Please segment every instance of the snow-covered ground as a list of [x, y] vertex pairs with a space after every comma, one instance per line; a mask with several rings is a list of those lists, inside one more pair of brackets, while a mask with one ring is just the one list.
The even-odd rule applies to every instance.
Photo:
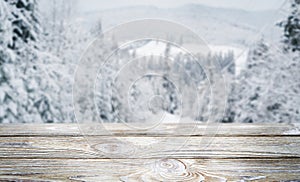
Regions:
[[[159, 41], [149, 41], [149, 42], [142, 46], [135, 49], [135, 51], [136, 55], [141, 56], [152, 56], [150, 55], [162, 56], [164, 55], [167, 48], [167, 44], [165, 42]], [[180, 53], [184, 54], [185, 52], [184, 50], [180, 48], [175, 46], [171, 46], [170, 49], [170, 53], [168, 53], [172, 56], [175, 56]]]
[[[194, 119], [187, 117], [182, 117], [178, 115], [175, 115], [165, 112], [164, 116], [161, 122], [164, 123], [192, 123], [196, 122]], [[197, 123], [198, 122], [200, 121], [197, 121]]]

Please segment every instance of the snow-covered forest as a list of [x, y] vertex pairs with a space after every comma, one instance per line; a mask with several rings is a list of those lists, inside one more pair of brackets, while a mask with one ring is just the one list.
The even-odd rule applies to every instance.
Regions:
[[[120, 48], [117, 57], [110, 65], [99, 68], [102, 78], [97, 80], [95, 87], [95, 94], [87, 98], [73, 99], [74, 76], [81, 57], [90, 44], [104, 32], [116, 23], [116, 19], [107, 17], [115, 10], [109, 10], [98, 13], [82, 13], [76, 0], [0, 0], [0, 123], [57, 123], [76, 122], [74, 111], [74, 103], [80, 105], [85, 119], [92, 121], [99, 119], [104, 122], [145, 122], [149, 120], [158, 120], [164, 113], [166, 122], [175, 122], [179, 118], [188, 121], [206, 122], [210, 119], [209, 114], [223, 112], [214, 118], [216, 122], [245, 122], [249, 123], [264, 122], [300, 122], [300, 0], [288, 0], [279, 16], [271, 16], [266, 12], [260, 12], [258, 19], [270, 24], [263, 34], [258, 34], [261, 30], [258, 22], [251, 24], [239, 24], [235, 20], [229, 21], [238, 14], [248, 20], [251, 14], [240, 11], [230, 11], [210, 8], [214, 15], [207, 14], [209, 20], [214, 22], [207, 26], [207, 30], [195, 28], [195, 32], [202, 33], [210, 32], [207, 40], [210, 50], [208, 55], [196, 54], [198, 61], [206, 65], [217, 61], [227, 87], [218, 89], [214, 96], [214, 102], [210, 97], [210, 91], [205, 85], [203, 89], [193, 90], [192, 84], [203, 85], [208, 84], [206, 74], [211, 74], [214, 79], [214, 72], [207, 72], [176, 47], [171, 47], [168, 43], [157, 40], [142, 40]], [[165, 15], [172, 20], [173, 10], [182, 17], [179, 21], [192, 29], [195, 24], [201, 26], [203, 15], [203, 7], [191, 6], [170, 10], [154, 10], [158, 14]], [[127, 60], [138, 60], [138, 64], [131, 65], [129, 72], [161, 72], [164, 76], [158, 77], [151, 75], [145, 75], [140, 79], [130, 83], [120, 81], [121, 85], [115, 85], [113, 75], [117, 74]], [[100, 60], [99, 53], [102, 49], [114, 51], [119, 46], [111, 36], [112, 45], [100, 45], [99, 51], [92, 56]], [[226, 108], [218, 108], [218, 103], [210, 109], [211, 101], [216, 103], [226, 102]], [[98, 114], [86, 112], [88, 108], [96, 108]], [[95, 104], [89, 105], [84, 104], [87, 99], [93, 99]], [[194, 99], [194, 92], [199, 92], [200, 100]], [[125, 9], [115, 11], [121, 13], [129, 11]], [[172, 80], [174, 74], [177, 79], [176, 84]], [[195, 19], [188, 18], [190, 12]], [[274, 21], [266, 17], [277, 17]], [[186, 40], [182, 39], [180, 43], [184, 45]], [[214, 85], [214, 80], [210, 80], [209, 84]], [[199, 102], [195, 112], [195, 102]], [[257, 13], [253, 13], [252, 19], [256, 17]], [[227, 18], [225, 22], [218, 17]], [[225, 28], [215, 30], [217, 26]], [[183, 89], [185, 96], [181, 97]], [[127, 21], [133, 20], [129, 17]], [[128, 98], [123, 95], [128, 94]], [[151, 8], [147, 11], [152, 12]]]

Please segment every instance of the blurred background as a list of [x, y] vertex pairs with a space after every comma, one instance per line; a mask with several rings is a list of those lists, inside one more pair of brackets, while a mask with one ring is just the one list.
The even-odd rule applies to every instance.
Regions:
[[[175, 122], [181, 120], [187, 122], [208, 122], [211, 115], [215, 115], [213, 122], [244, 122], [248, 123], [267, 122], [300, 122], [300, 100], [299, 96], [300, 86], [300, 0], [294, 0], [184, 0], [175, 1], [167, 0], [113, 0], [109, 1], [87, 0], [0, 0], [0, 123], [63, 123], [76, 122], [73, 105], [77, 104], [82, 107], [81, 111], [85, 119], [91, 121], [114, 122], [145, 122], [157, 120], [164, 116], [162, 122]], [[187, 27], [203, 39], [209, 49], [209, 53], [204, 55], [200, 51], [193, 52], [198, 62], [205, 65], [216, 64], [225, 81], [225, 86], [218, 87], [213, 71], [205, 70], [179, 48], [192, 42], [180, 36], [180, 47], [158, 40], [139, 40], [123, 47], [111, 36], [111, 45], [98, 45], [98, 51], [92, 56], [102, 62], [101, 50], [113, 51], [119, 47], [118, 57], [109, 64], [100, 68], [102, 79], [96, 79], [95, 94], [90, 96], [94, 100], [94, 104], [85, 104], [86, 97], [73, 101], [72, 92], [76, 70], [81, 57], [92, 42], [117, 25], [136, 20], [150, 18], [167, 20]], [[160, 77], [146, 75], [140, 80], [134, 80], [130, 83], [124, 82], [120, 85], [114, 84], [116, 80], [113, 76], [130, 60], [137, 60], [131, 71], [158, 71], [164, 74]], [[175, 84], [171, 81], [174, 75], [181, 79]], [[211, 96], [210, 87], [218, 88], [215, 94]], [[184, 97], [179, 96], [183, 90], [187, 90]], [[221, 102], [226, 103], [226, 108], [221, 107]], [[97, 109], [97, 113], [88, 111]], [[165, 58], [160, 60], [157, 56]], [[196, 100], [195, 93], [199, 96]]]

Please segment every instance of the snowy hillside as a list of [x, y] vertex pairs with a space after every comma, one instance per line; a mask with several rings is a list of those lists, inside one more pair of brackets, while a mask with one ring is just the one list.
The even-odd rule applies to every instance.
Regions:
[[[233, 9], [218, 8], [195, 4], [189, 4], [182, 7], [165, 9], [152, 6], [140, 6], [120, 8], [107, 10], [83, 13], [80, 17], [81, 22], [87, 27], [92, 27], [97, 21], [101, 20], [104, 31], [112, 27], [132, 20], [150, 18], [155, 18], [164, 19], [180, 23], [188, 27], [199, 35], [208, 45], [212, 53], [225, 53], [229, 51], [233, 51], [235, 58], [236, 74], [239, 74], [244, 67], [247, 57], [249, 47], [262, 37], [268, 40], [280, 39], [280, 29], [275, 29], [274, 26], [280, 16], [278, 12], [274, 10], [262, 11], [249, 11]], [[152, 42], [135, 49], [137, 55], [162, 55], [165, 50], [165, 44], [153, 45], [156, 43]], [[176, 51], [173, 47], [171, 54], [175, 55], [183, 51], [177, 49]]]
[[165, 9], [152, 6], [141, 6], [113, 9], [103, 11], [89, 12], [83, 13], [80, 17], [86, 27], [91, 27], [96, 22], [101, 19], [103, 25], [103, 29], [105, 30], [119, 24], [138, 19], [155, 18], [164, 19], [180, 23], [190, 28], [194, 31], [209, 44], [224, 45], [235, 45], [244, 46], [252, 43], [263, 35], [268, 39], [278, 39], [279, 31], [274, 29], [274, 25], [279, 18], [279, 13], [276, 11], [248, 11], [233, 9], [214, 8], [201, 5], [190, 4], [182, 7]]

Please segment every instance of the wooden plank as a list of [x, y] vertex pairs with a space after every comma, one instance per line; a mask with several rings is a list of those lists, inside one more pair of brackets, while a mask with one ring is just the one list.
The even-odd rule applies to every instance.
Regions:
[[58, 136], [56, 137], [0, 137], [0, 159], [9, 158], [13, 159], [26, 158], [54, 159], [59, 158], [94, 158], [98, 159], [107, 158], [142, 158], [157, 159], [166, 157], [181, 158], [273, 158], [300, 157], [300, 137], [223, 137], [136, 137], [114, 137], [92, 136], [87, 140], [83, 137]]
[[84, 134], [87, 135], [109, 136], [114, 135], [125, 136], [129, 135], [134, 136], [203, 136], [207, 135], [224, 136], [296, 136], [300, 136], [300, 124], [237, 124], [239, 123], [231, 124], [193, 124], [189, 123], [171, 124], [162, 124], [153, 129], [143, 130], [131, 128], [123, 124], [113, 124], [107, 123], [103, 125], [95, 124], [84, 124], [80, 125], [81, 130], [85, 132], [80, 132], [78, 124], [73, 123], [74, 124], [4, 124], [0, 125], [0, 136], [12, 136], [10, 137], [19, 136], [80, 136]]
[[299, 125], [283, 124], [222, 124], [216, 127], [203, 124], [196, 125], [196, 132], [191, 134], [189, 130], [195, 125], [189, 124], [163, 124], [155, 129], [147, 130], [132, 129], [120, 124], [104, 124], [105, 130], [97, 125], [82, 125], [81, 129], [89, 134], [83, 137], [76, 124], [54, 124], [36, 125], [27, 124], [23, 125], [0, 125], [0, 181], [203, 181], [280, 181], [285, 182], [300, 181], [300, 142]]
[[2, 159], [0, 162], [0, 180], [46, 181], [202, 181], [200, 180], [211, 181], [254, 181], [258, 182], [273, 181], [291, 182], [300, 180], [300, 159], [211, 159], [186, 159], [132, 160], [120, 159], [117, 161], [109, 159], [63, 159], [65, 160], [54, 159], [50, 160], [46, 159]]

